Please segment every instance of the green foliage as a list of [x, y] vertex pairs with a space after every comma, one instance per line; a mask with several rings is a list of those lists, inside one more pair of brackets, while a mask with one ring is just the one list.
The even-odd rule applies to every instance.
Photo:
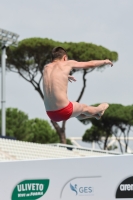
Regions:
[[[21, 111], [20, 111], [16, 108], [7, 108], [6, 111], [6, 135], [9, 136], [17, 138], [18, 140], [22, 140], [23, 139], [23, 135], [26, 130], [26, 129], [25, 125], [28, 120], [28, 115]], [[1, 114], [1, 109], [0, 111], [0, 116]], [[0, 127], [1, 125], [1, 120], [0, 122]]]
[[[8, 108], [6, 111], [6, 135], [9, 136], [14, 137], [18, 140], [33, 142], [42, 143], [57, 143], [59, 142], [59, 138], [57, 134], [51, 127], [49, 123], [45, 120], [37, 119], [38, 118], [29, 120], [27, 115], [23, 112], [15, 108]], [[0, 122], [0, 127], [1, 125], [1, 120]], [[0, 109], [0, 113], [1, 115], [1, 111]]]
[[14, 65], [14, 67], [20, 70], [25, 70], [22, 72], [26, 72], [28, 70], [35, 70], [35, 72], [39, 72], [38, 71], [43, 69], [44, 64], [45, 64], [50, 61], [50, 57], [49, 53], [53, 47], [53, 43], [52, 40], [47, 39], [35, 38], [31, 38], [29, 39], [25, 39], [19, 42], [18, 47], [12, 47], [8, 48], [7, 53], [8, 57], [7, 62], [10, 64]]
[[27, 121], [26, 124], [26, 133], [25, 131], [23, 140], [30, 141], [28, 142], [44, 143], [52, 143], [59, 142], [59, 138], [55, 131], [51, 128], [50, 124], [45, 120], [40, 119], [36, 118], [37, 119], [32, 119]]
[[118, 141], [120, 145], [121, 151], [123, 151], [122, 148], [119, 138], [121, 136], [125, 137], [124, 138], [125, 146], [125, 150], [127, 153], [128, 142], [128, 138], [131, 131], [131, 129], [133, 125], [133, 105], [129, 106], [124, 106], [120, 104], [110, 104], [109, 108], [107, 109], [101, 119], [102, 120], [96, 120], [95, 118], [91, 118], [84, 120], [80, 121], [84, 124], [86, 124], [91, 123], [92, 125], [90, 129], [86, 130], [83, 136], [82, 140], [88, 142], [92, 142], [94, 141], [98, 143], [98, 142], [102, 142], [102, 137], [104, 137], [105, 138], [104, 143], [104, 150], [105, 148], [106, 150], [109, 137], [114, 136], [115, 136]]
[[101, 141], [101, 137], [105, 136], [106, 134], [106, 132], [104, 130], [100, 129], [96, 126], [92, 125], [91, 128], [86, 130], [85, 133], [82, 138], [83, 141], [87, 141], [91, 142], [95, 141], [96, 142]]
[[51, 50], [56, 46], [60, 46], [64, 47], [67, 51], [68, 53], [69, 59], [74, 59], [78, 61], [100, 60], [106, 59], [108, 59], [107, 58], [114, 62], [118, 60], [118, 55], [117, 53], [113, 51], [109, 51], [109, 50], [101, 46], [100, 46], [90, 43], [81, 42], [77, 43], [67, 42], [63, 43], [55, 41], [50, 39], [44, 38], [28, 38], [30, 39], [25, 39], [19, 42], [18, 47], [9, 47], [7, 50], [8, 59], [7, 60], [9, 69], [11, 67], [12, 67], [22, 71], [24, 69], [23, 73], [30, 69], [31, 70], [36, 70], [33, 72], [38, 72], [43, 69], [44, 65], [50, 61]]
[[107, 147], [107, 150], [110, 151], [114, 150], [118, 148], [117, 146], [113, 144], [112, 146]]
[[82, 61], [97, 60], [103, 60], [108, 58], [109, 59], [114, 62], [117, 61], [118, 57], [118, 55], [117, 53], [112, 51], [112, 52], [105, 48], [101, 46], [96, 45], [91, 43], [87, 43], [83, 42], [75, 43], [69, 42], [71, 43], [66, 43], [68, 44], [68, 48], [67, 49], [70, 59], [73, 59], [78, 61]]
[[73, 145], [70, 139], [67, 138], [66, 141], [67, 144], [69, 145]]

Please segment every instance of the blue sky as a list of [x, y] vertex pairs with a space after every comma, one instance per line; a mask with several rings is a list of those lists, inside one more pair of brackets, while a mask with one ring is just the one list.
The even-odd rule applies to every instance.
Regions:
[[[60, 0], [53, 1], [51, 0], [47, 1], [41, 0], [26, 0], [28, 1], [20, 0], [12, 0], [10, 3], [6, 0], [0, 0], [0, 5], [1, 9], [0, 16], [0, 28], [2, 28], [16, 33], [20, 35], [19, 40], [26, 38], [34, 37], [51, 38], [51, 39], [64, 42], [65, 41], [80, 42], [82, 41], [99, 45], [101, 45], [113, 51], [117, 51], [119, 55], [119, 59], [117, 63], [115, 63], [113, 68], [109, 67], [102, 72], [95, 71], [87, 75], [87, 88], [81, 102], [90, 105], [96, 103], [106, 102], [111, 103], [120, 103], [124, 105], [129, 105], [133, 104], [133, 74], [132, 54], [133, 38], [133, 26], [132, 24], [133, 14], [132, 10], [133, 6], [133, 1], [131, 0], [86, 0], [83, 1], [79, 0], [66, 0], [68, 1]], [[31, 119], [36, 117], [49, 120], [45, 113], [45, 109], [42, 100], [32, 86], [17, 75], [12, 73], [7, 73], [6, 78], [6, 107], [15, 107], [27, 113]], [[75, 119], [71, 119], [67, 122], [66, 129], [67, 137], [72, 136], [82, 136], [84, 132], [89, 126], [85, 126], [83, 125]], [[69, 99], [73, 101], [77, 99], [79, 92], [82, 88], [81, 73], [77, 73], [74, 78], [78, 79], [76, 83], [69, 83], [68, 95]]]

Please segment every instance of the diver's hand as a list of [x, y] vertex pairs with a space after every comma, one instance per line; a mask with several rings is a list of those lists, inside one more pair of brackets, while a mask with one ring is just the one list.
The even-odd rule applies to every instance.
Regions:
[[75, 81], [77, 80], [72, 76], [68, 75], [68, 79], [70, 82]]
[[105, 65], [111, 65], [112, 68], [113, 64], [109, 59], [108, 59], [105, 60]]

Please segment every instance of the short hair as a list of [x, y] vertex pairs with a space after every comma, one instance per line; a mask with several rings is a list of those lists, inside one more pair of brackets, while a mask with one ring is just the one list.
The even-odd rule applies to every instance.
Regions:
[[53, 49], [51, 55], [51, 59], [52, 61], [56, 59], [62, 59], [62, 58], [65, 54], [67, 57], [67, 53], [65, 49], [61, 47], [56, 47], [54, 48]]

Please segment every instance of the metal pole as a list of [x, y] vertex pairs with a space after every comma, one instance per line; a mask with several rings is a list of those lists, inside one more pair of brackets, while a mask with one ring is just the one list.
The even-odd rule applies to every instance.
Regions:
[[6, 110], [5, 103], [6, 103], [5, 98], [5, 74], [6, 58], [6, 47], [4, 46], [2, 46], [2, 58], [1, 56], [2, 64], [2, 70], [1, 77], [2, 75], [1, 81], [2, 79], [1, 87], [2, 85], [1, 92], [1, 132], [2, 136], [6, 136], [6, 112], [5, 108]]
[[95, 141], [93, 141], [92, 144], [92, 148], [94, 151], [95, 147]]

